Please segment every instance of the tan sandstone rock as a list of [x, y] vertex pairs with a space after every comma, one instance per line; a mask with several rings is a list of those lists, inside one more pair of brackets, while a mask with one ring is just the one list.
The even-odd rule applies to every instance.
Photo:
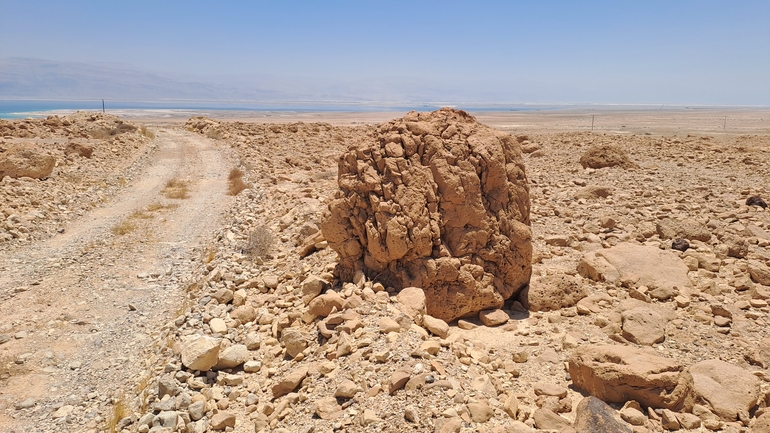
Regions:
[[20, 143], [12, 146], [5, 152], [0, 153], [0, 179], [6, 176], [13, 178], [27, 177], [39, 179], [49, 176], [53, 171], [55, 164], [55, 158], [48, 154], [38, 147], [29, 143]]
[[573, 306], [579, 301], [588, 295], [587, 289], [582, 285], [579, 277], [575, 277], [563, 274], [555, 274], [542, 277], [533, 278], [529, 285], [519, 294], [519, 299], [524, 307], [532, 311], [551, 311]]
[[685, 372], [683, 366], [674, 360], [655, 355], [654, 351], [650, 352], [632, 347], [612, 345], [585, 345], [577, 348], [569, 359], [569, 372], [575, 386], [606, 402], [623, 403], [629, 400], [635, 400], [645, 406], [677, 410], [684, 405], [692, 380]]
[[760, 393], [760, 380], [749, 371], [720, 360], [705, 360], [694, 365], [689, 369], [693, 382], [692, 392], [688, 399], [688, 403], [697, 403], [709, 406], [715, 414], [726, 420], [733, 421], [737, 420], [739, 411], [747, 413], [755, 407]]
[[205, 336], [193, 336], [185, 339], [181, 344], [181, 359], [184, 366], [192, 370], [207, 371], [214, 367], [217, 363], [219, 358], [220, 344], [221, 340]]
[[376, 136], [345, 153], [339, 160], [338, 174], [339, 194], [330, 204], [320, 228], [330, 247], [339, 253], [340, 276], [349, 282], [357, 269], [397, 289], [414, 286], [425, 290], [428, 314], [446, 321], [473, 314], [483, 309], [498, 308], [528, 283], [531, 272], [531, 231], [529, 225], [529, 199], [528, 186], [519, 144], [513, 137], [480, 124], [471, 116], [463, 111], [443, 109], [432, 113], [411, 112], [403, 118], [379, 125]]
[[656, 229], [661, 239], [670, 239], [681, 238], [689, 240], [697, 240], [705, 242], [710, 241], [711, 234], [708, 228], [694, 220], [679, 220], [671, 218], [666, 218], [657, 222]]

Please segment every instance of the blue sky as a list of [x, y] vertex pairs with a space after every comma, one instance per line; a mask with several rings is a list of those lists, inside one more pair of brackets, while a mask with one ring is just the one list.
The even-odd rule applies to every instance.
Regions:
[[0, 1], [0, 56], [80, 62], [118, 62], [161, 73], [194, 76], [250, 75], [263, 74], [323, 81], [390, 84], [406, 82], [443, 89], [473, 102], [548, 103], [602, 103], [770, 105], [770, 0], [566, 1], [342, 1], [239, 1], [217, 2], [189, 1]]

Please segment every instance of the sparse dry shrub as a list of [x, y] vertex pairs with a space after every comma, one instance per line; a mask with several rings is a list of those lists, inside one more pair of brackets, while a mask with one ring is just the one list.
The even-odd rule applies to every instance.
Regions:
[[224, 137], [221, 131], [220, 130], [211, 128], [205, 133], [206, 137], [213, 139], [221, 139]]
[[244, 175], [243, 171], [237, 168], [233, 168], [230, 172], [228, 178], [230, 180], [237, 179], [235, 178], [240, 178]]
[[144, 211], [139, 210], [135, 210], [129, 217], [131, 219], [151, 219], [152, 215], [149, 214]]
[[243, 181], [242, 177], [244, 174], [244, 172], [237, 168], [233, 168], [230, 172], [228, 178], [228, 195], [235, 196], [245, 189], [250, 187]]
[[178, 207], [178, 205], [173, 203], [168, 204], [164, 204], [156, 202], [152, 203], [147, 206], [147, 211], [152, 212], [158, 211], [166, 209], [174, 209]]
[[138, 129], [136, 126], [125, 123], [119, 123], [113, 128], [107, 128], [103, 127], [92, 130], [89, 134], [91, 138], [105, 140], [123, 133], [136, 131]]
[[111, 231], [114, 235], [119, 236], [125, 235], [137, 229], [135, 224], [129, 220], [125, 220], [112, 228]]
[[141, 126], [139, 130], [140, 134], [148, 138], [153, 139], [155, 138], [155, 134], [145, 126]]
[[164, 196], [170, 199], [185, 199], [189, 198], [189, 191], [188, 182], [181, 180], [177, 178], [171, 178], [166, 184], [164, 188], [161, 192]]
[[250, 234], [246, 245], [243, 249], [243, 253], [255, 258], [265, 259], [270, 254], [273, 249], [275, 242], [275, 237], [269, 229], [263, 226], [257, 226]]

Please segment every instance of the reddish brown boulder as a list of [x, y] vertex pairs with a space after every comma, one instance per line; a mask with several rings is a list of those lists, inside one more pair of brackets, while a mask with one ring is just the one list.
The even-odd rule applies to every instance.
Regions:
[[342, 279], [350, 281], [356, 270], [363, 270], [370, 278], [396, 288], [419, 287], [425, 291], [428, 314], [446, 321], [473, 314], [485, 309], [499, 308], [529, 282], [531, 271], [531, 231], [529, 225], [529, 191], [519, 143], [511, 136], [478, 123], [475, 118], [462, 111], [445, 108], [431, 113], [410, 112], [403, 118], [379, 125], [376, 134], [343, 155], [339, 161], [338, 174], [339, 194], [330, 204], [321, 229], [330, 246], [339, 254], [339, 269]]

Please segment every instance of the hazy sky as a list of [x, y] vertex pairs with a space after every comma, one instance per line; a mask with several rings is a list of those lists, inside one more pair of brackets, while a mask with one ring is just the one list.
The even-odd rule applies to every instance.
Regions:
[[410, 82], [460, 90], [476, 101], [599, 103], [770, 105], [770, 0], [711, 0], [505, 1], [270, 1], [60, 1], [0, 1], [0, 57], [26, 57], [75, 62], [121, 62], [152, 71], [198, 75], [269, 74], [359, 82]]

